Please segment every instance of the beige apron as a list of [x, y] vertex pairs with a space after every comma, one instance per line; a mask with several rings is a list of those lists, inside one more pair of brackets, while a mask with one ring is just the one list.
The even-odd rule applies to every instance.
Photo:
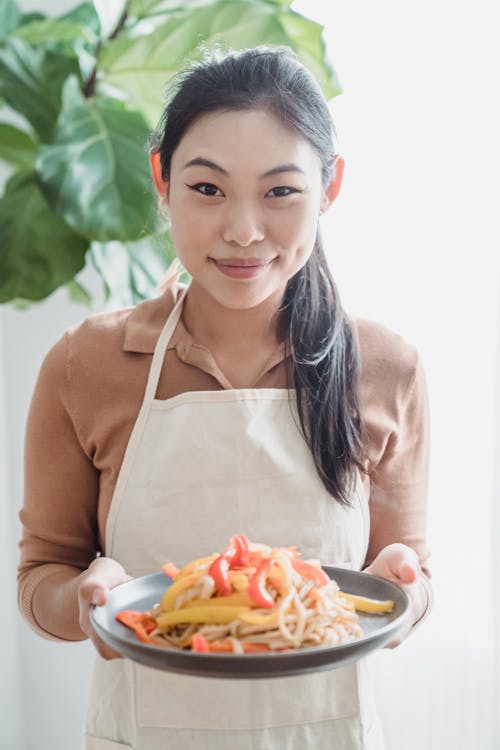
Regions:
[[[155, 396], [166, 348], [182, 312], [182, 298], [169, 316], [156, 345], [143, 403], [127, 447], [110, 510], [106, 531], [106, 555], [118, 561], [134, 577], [156, 572], [167, 559], [181, 567], [191, 559], [225, 549], [232, 534], [245, 533], [250, 540], [275, 545], [297, 545], [305, 558], [319, 558], [323, 562], [360, 570], [365, 558], [369, 532], [368, 503], [359, 478], [351, 509], [342, 508], [325, 490], [299, 428], [293, 394], [283, 389], [243, 389], [185, 393], [167, 400], [157, 400]], [[165, 673], [138, 665], [127, 659], [105, 661], [96, 656], [86, 731], [85, 750], [116, 750], [123, 747], [138, 750], [303, 750], [307, 748], [345, 750], [383, 750], [380, 728], [365, 675], [364, 661], [331, 671], [292, 677], [250, 680], [224, 680]]]

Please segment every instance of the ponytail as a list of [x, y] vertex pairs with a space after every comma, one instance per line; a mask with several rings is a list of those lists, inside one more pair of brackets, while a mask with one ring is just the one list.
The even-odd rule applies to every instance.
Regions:
[[288, 330], [291, 349], [293, 386], [296, 390], [298, 415], [301, 427], [320, 477], [327, 490], [343, 505], [348, 505], [355, 482], [356, 470], [365, 471], [359, 396], [359, 356], [353, 331], [340, 304], [339, 296], [318, 235], [314, 249], [307, 263], [288, 283], [282, 307], [282, 321]]

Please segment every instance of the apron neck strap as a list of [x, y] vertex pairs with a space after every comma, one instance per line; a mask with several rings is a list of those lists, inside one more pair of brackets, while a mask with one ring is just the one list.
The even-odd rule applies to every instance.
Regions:
[[185, 298], [189, 287], [186, 287], [179, 298], [167, 319], [162, 329], [155, 348], [149, 372], [144, 398], [144, 402], [150, 402], [154, 399], [157, 389], [160, 375], [165, 355], [167, 348], [181, 315]]

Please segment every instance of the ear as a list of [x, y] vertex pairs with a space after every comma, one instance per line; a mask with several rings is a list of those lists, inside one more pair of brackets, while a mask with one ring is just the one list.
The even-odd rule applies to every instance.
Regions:
[[150, 153], [150, 165], [154, 184], [157, 192], [160, 197], [167, 201], [168, 199], [168, 191], [169, 183], [163, 179], [160, 158], [160, 153], [158, 151]]
[[343, 158], [337, 154], [333, 159], [332, 168], [332, 178], [329, 184], [324, 189], [321, 204], [321, 213], [324, 213], [334, 201], [339, 193], [342, 181], [345, 163]]

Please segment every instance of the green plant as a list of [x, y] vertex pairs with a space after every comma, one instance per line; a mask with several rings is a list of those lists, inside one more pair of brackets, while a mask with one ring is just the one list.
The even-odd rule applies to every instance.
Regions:
[[132, 304], [153, 294], [157, 283], [174, 256], [167, 225], [158, 215], [149, 172], [146, 143], [160, 116], [165, 83], [189, 60], [200, 56], [200, 44], [240, 48], [262, 43], [290, 45], [315, 74], [329, 99], [340, 92], [334, 71], [326, 57], [321, 26], [290, 9], [291, 0], [100, 0], [84, 3], [60, 17], [50, 18], [38, 13], [23, 14], [14, 0], [0, 0], [0, 160], [9, 166], [10, 174], [0, 201], [0, 302], [22, 304], [43, 299], [64, 284], [75, 301], [90, 302], [90, 295], [77, 278], [86, 262], [91, 262], [102, 278], [107, 298], [119, 304]]

